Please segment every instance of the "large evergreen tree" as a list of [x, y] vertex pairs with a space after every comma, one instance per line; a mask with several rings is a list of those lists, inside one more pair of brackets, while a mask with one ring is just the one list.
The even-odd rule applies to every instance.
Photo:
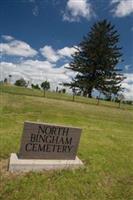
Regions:
[[120, 84], [123, 79], [123, 75], [118, 72], [121, 71], [116, 68], [117, 64], [121, 61], [121, 49], [118, 45], [119, 39], [119, 35], [115, 29], [116, 28], [110, 24], [112, 23], [105, 21], [107, 20], [104, 20], [97, 23], [95, 23], [91, 30], [79, 45], [77, 49], [77, 50], [73, 56], [73, 60], [70, 64], [69, 70], [70, 69], [78, 73], [77, 74], [76, 76], [70, 84], [66, 84], [72, 87], [76, 87], [80, 88], [83, 92], [84, 95], [88, 95], [90, 98], [92, 95], [92, 90], [95, 89], [99, 90], [99, 91], [108, 96], [112, 95], [113, 94], [117, 94], [121, 89], [121, 84]]

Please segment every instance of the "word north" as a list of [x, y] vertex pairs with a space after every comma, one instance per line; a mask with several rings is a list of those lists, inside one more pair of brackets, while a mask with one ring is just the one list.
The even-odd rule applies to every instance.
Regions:
[[75, 159], [80, 138], [81, 132], [81, 128], [71, 127], [60, 126], [56, 125], [43, 123], [25, 122], [24, 125], [23, 133], [21, 143], [19, 154], [19, 158], [26, 159]]

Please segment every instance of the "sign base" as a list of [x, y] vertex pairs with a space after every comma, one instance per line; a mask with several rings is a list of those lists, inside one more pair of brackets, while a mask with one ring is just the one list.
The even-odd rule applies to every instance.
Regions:
[[72, 169], [79, 168], [83, 166], [83, 162], [77, 157], [76, 156], [75, 160], [50, 160], [28, 159], [22, 159], [18, 158], [17, 154], [13, 153], [11, 153], [9, 165], [9, 171], [12, 172], [21, 172], [38, 171], [48, 170], [65, 169]]

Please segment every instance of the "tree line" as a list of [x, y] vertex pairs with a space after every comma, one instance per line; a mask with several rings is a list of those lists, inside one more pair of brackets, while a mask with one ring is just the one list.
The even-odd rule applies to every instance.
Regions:
[[[47, 92], [50, 88], [50, 82], [46, 80], [47, 81], [42, 82], [39, 86], [39, 84], [33, 84], [32, 82], [31, 87], [33, 89], [37, 89], [38, 90], [43, 89], [44, 93], [44, 98], [46, 95], [46, 90]], [[27, 83], [25, 79], [21, 78], [21, 79], [16, 80], [15, 85], [17, 86], [24, 87], [28, 87], [29, 84], [29, 80]], [[60, 93], [66, 93], [66, 89], [65, 88], [59, 89], [57, 85], [55, 92]], [[7, 78], [6, 80], [3, 82], [7, 82]]]
[[[49, 90], [50, 88], [50, 81], [49, 83], [46, 79], [46, 81], [42, 82], [40, 86], [38, 85], [40, 84], [33, 84], [32, 82], [31, 87], [34, 89], [41, 89], [42, 88], [44, 92], [44, 97], [45, 95], [45, 91]], [[29, 80], [27, 83], [26, 80], [25, 81], [22, 77], [21, 79], [16, 80], [15, 85], [17, 86], [24, 87], [28, 87], [29, 83]]]

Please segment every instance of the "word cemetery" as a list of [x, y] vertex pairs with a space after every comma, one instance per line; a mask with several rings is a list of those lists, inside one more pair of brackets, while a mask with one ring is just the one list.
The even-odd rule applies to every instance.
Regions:
[[24, 130], [22, 138], [21, 146], [19, 154], [19, 158], [24, 158], [53, 159], [75, 159], [76, 154], [81, 132], [81, 129], [75, 128], [65, 127], [47, 124], [40, 124], [28, 122], [25, 122], [24, 126]]
[[20, 170], [25, 171], [25, 170], [29, 171], [30, 169], [33, 170], [46, 169], [65, 168], [70, 166], [70, 168], [73, 167], [77, 167], [81, 165], [82, 165], [82, 161], [79, 160], [76, 156], [81, 134], [81, 129], [79, 128], [72, 127], [68, 127], [56, 125], [44, 123], [25, 122], [21, 142], [20, 150], [18, 154], [11, 154], [10, 163], [10, 169], [11, 171]]

